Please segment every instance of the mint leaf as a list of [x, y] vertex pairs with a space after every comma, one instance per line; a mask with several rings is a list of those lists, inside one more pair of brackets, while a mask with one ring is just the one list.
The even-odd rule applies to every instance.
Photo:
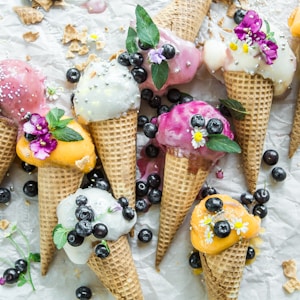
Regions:
[[58, 120], [60, 121], [56, 124], [56, 128], [64, 128], [74, 119], [70, 118], [66, 118], [68, 119]]
[[243, 106], [239, 101], [232, 99], [228, 98], [230, 99], [219, 99], [219, 100], [224, 106], [228, 108], [233, 118], [237, 120], [242, 120], [244, 119], [246, 114], [248, 114]]
[[146, 44], [153, 48], [155, 48], [159, 41], [160, 37], [159, 31], [157, 27], [153, 22], [151, 18], [144, 8], [142, 6], [138, 5], [137, 6], [135, 11], [136, 17], [136, 21], [137, 35], [140, 40], [143, 44]]
[[135, 30], [133, 28], [129, 27], [126, 40], [126, 48], [127, 52], [131, 54], [132, 53], [136, 53], [138, 50], [137, 44], [136, 42], [137, 38], [137, 34]]
[[61, 117], [64, 115], [65, 111], [61, 109], [57, 108], [54, 108], [49, 111], [46, 116], [46, 119], [48, 123], [50, 128], [55, 128]]
[[169, 69], [168, 63], [165, 61], [164, 61], [160, 64], [153, 63], [151, 66], [152, 79], [157, 89], [160, 89], [166, 82], [168, 77]]
[[30, 253], [29, 256], [28, 260], [31, 262], [40, 262], [40, 253]]
[[27, 283], [27, 280], [24, 274], [22, 273], [20, 273], [17, 283], [17, 286], [20, 287]]
[[222, 134], [212, 134], [208, 135], [208, 139], [209, 138], [207, 142], [206, 143], [207, 148], [214, 151], [232, 153], [241, 153], [241, 149], [239, 145], [234, 141], [230, 139], [226, 136]]
[[65, 128], [58, 128], [52, 131], [51, 132], [55, 139], [62, 141], [69, 142], [74, 141], [78, 141], [83, 140], [83, 138], [79, 133], [72, 129], [68, 127], [63, 127]]
[[52, 236], [53, 236], [53, 241], [57, 249], [62, 249], [65, 244], [66, 244], [67, 240], [68, 230], [65, 228], [60, 224], [59, 224], [54, 228]]

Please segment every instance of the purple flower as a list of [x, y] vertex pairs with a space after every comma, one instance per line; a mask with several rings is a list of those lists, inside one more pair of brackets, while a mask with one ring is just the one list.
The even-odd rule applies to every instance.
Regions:
[[38, 136], [38, 138], [37, 139], [30, 142], [30, 148], [34, 153], [35, 157], [37, 157], [39, 159], [43, 160], [48, 157], [49, 157], [51, 152], [57, 147], [57, 140], [51, 137], [53, 136], [49, 133], [46, 133], [46, 134]]
[[162, 53], [163, 53], [163, 48], [158, 48], [160, 49], [151, 49], [148, 54], [149, 59], [151, 63], [161, 64], [162, 61], [167, 59], [166, 58]]
[[263, 40], [258, 43], [261, 50], [265, 58], [266, 63], [269, 65], [273, 64], [273, 62], [277, 57], [277, 51], [278, 47], [277, 44], [270, 40]]
[[24, 132], [37, 136], [39, 135], [43, 135], [49, 132], [48, 125], [46, 118], [43, 117], [38, 114], [32, 114], [29, 121], [25, 123], [24, 122], [23, 128]]
[[5, 285], [6, 281], [4, 277], [0, 277], [0, 285]]

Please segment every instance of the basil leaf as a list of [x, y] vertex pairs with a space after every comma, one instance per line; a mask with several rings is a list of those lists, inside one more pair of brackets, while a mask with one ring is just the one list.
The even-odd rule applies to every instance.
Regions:
[[136, 17], [136, 21], [137, 35], [141, 42], [150, 46], [153, 48], [155, 48], [159, 41], [160, 37], [159, 31], [157, 27], [153, 22], [151, 18], [144, 8], [142, 6], [138, 5], [137, 6], [135, 11]]
[[67, 240], [68, 231], [60, 224], [57, 224], [53, 231], [52, 238], [53, 236], [53, 241], [57, 249], [62, 249], [65, 244], [66, 244]]
[[60, 121], [56, 124], [56, 128], [64, 128], [73, 120], [72, 118], [67, 118], [69, 119], [58, 120]]
[[241, 153], [241, 149], [239, 145], [234, 141], [230, 139], [226, 136], [222, 134], [212, 134], [208, 135], [208, 140], [205, 145], [211, 150], [215, 151], [231, 153]]
[[52, 131], [51, 132], [55, 139], [62, 141], [69, 142], [74, 141], [78, 141], [83, 140], [83, 138], [79, 133], [72, 129], [68, 127], [63, 127], [65, 128], [58, 128]]
[[151, 66], [152, 79], [157, 89], [160, 89], [166, 82], [168, 77], [169, 69], [168, 63], [165, 61], [164, 61], [160, 64], [153, 63]]
[[132, 53], [136, 53], [138, 50], [137, 44], [136, 42], [137, 38], [137, 34], [135, 30], [129, 26], [126, 41], [126, 48], [127, 52], [131, 54]]
[[54, 108], [49, 111], [46, 116], [46, 119], [48, 123], [50, 128], [55, 128], [61, 117], [64, 115], [65, 111], [61, 109], [57, 108]]
[[29, 258], [28, 258], [30, 262], [40, 262], [40, 253], [30, 253], [29, 256]]
[[244, 119], [246, 114], [248, 114], [243, 106], [239, 101], [232, 99], [219, 99], [219, 100], [224, 106], [228, 108], [233, 118], [237, 120], [242, 120]]

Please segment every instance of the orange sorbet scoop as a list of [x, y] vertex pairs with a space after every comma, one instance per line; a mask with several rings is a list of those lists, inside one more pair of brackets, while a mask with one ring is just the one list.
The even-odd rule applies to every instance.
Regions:
[[300, 7], [298, 7], [294, 9], [292, 13], [288, 19], [288, 26], [290, 27], [290, 31], [293, 37], [300, 37]]

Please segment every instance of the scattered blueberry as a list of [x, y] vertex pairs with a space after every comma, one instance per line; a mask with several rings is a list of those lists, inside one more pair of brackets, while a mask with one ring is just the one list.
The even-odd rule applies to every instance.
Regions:
[[24, 133], [24, 136], [26, 140], [30, 142], [36, 139], [37, 137], [37, 136], [32, 134], [26, 133]]
[[95, 252], [96, 256], [103, 259], [107, 257], [110, 253], [110, 251], [106, 246], [105, 244], [99, 243], [95, 248]]
[[122, 212], [123, 216], [126, 220], [130, 220], [129, 221], [133, 219], [135, 215], [135, 211], [130, 207], [128, 206], [124, 208], [123, 208]]
[[260, 204], [262, 204], [268, 202], [270, 198], [270, 194], [268, 190], [264, 188], [262, 188], [257, 190], [256, 190], [253, 195], [255, 200]]
[[284, 181], [285, 180], [287, 175], [285, 170], [281, 167], [277, 167], [273, 168], [271, 173], [274, 180], [278, 182]]
[[238, 24], [240, 24], [245, 16], [245, 15], [247, 11], [242, 9], [238, 9], [234, 14], [233, 18], [235, 23]]
[[71, 68], [67, 71], [66, 76], [67, 80], [72, 83], [75, 83], [79, 81], [81, 75], [80, 71], [76, 68]]
[[93, 170], [88, 173], [87, 174], [87, 178], [90, 182], [94, 182], [98, 179], [103, 178], [105, 177], [102, 169], [100, 168], [94, 168]]
[[249, 259], [253, 259], [255, 256], [255, 249], [253, 247], [249, 246], [247, 250], [246, 258], [247, 260]]
[[202, 115], [198, 114], [196, 114], [192, 116], [191, 121], [191, 126], [194, 127], [203, 127], [205, 124], [205, 119]]
[[167, 94], [167, 99], [172, 103], [177, 103], [179, 102], [181, 97], [181, 93], [178, 89], [174, 88], [173, 88], [169, 90]]
[[128, 206], [129, 204], [129, 202], [127, 198], [125, 197], [121, 197], [117, 200], [118, 202], [121, 206], [122, 208], [123, 206], [123, 208]]
[[110, 189], [110, 185], [108, 181], [104, 178], [100, 178], [96, 180], [95, 181], [92, 185], [93, 187], [98, 188], [102, 190], [109, 191]]
[[0, 203], [4, 204], [5, 203], [9, 202], [11, 199], [11, 192], [6, 188], [0, 188]]
[[136, 184], [136, 195], [140, 197], [147, 195], [149, 188], [148, 184], [146, 182], [142, 181], [137, 181]]
[[128, 52], [124, 51], [126, 52], [122, 52], [118, 57], [118, 61], [121, 65], [126, 66], [130, 66], [129, 56], [130, 56]]
[[157, 109], [157, 115], [162, 115], [160, 114], [166, 113], [170, 111], [170, 108], [166, 105], [160, 105]]
[[149, 187], [153, 188], [157, 188], [159, 187], [161, 182], [161, 178], [159, 174], [157, 173], [152, 173], [148, 175], [147, 179], [147, 183], [149, 186]]
[[29, 173], [33, 172], [36, 168], [36, 166], [29, 164], [23, 161], [22, 160], [21, 165], [22, 167], [25, 172]]
[[145, 124], [149, 122], [149, 118], [147, 116], [143, 115], [139, 115], [138, 118], [138, 122], [137, 124], [139, 128], [143, 128]]
[[4, 278], [6, 283], [8, 284], [12, 284], [17, 282], [19, 278], [19, 274], [16, 268], [9, 268], [5, 270], [3, 274], [3, 278]]
[[138, 41], [138, 45], [140, 49], [144, 50], [148, 50], [152, 47], [150, 45], [143, 43], [139, 40]]
[[23, 191], [27, 196], [32, 197], [37, 196], [38, 194], [38, 183], [36, 181], [30, 180], [25, 183], [23, 187]]
[[27, 260], [23, 259], [17, 259], [19, 260], [15, 261], [15, 269], [20, 273], [21, 273], [25, 274], [27, 271], [27, 264], [28, 266]]
[[138, 238], [141, 242], [146, 243], [150, 242], [152, 239], [153, 235], [151, 230], [147, 229], [142, 229], [138, 234]]
[[208, 199], [207, 199], [205, 203], [205, 205], [206, 209], [210, 212], [217, 212], [222, 210], [223, 206], [223, 202], [220, 198], [216, 197], [212, 197]]
[[93, 221], [95, 216], [94, 213], [93, 209], [90, 206], [82, 205], [78, 207], [77, 207], [75, 211], [75, 215], [77, 219], [77, 220], [81, 221], [82, 220], [91, 221], [89, 222]]
[[147, 77], [147, 73], [145, 69], [141, 67], [134, 67], [131, 71], [131, 73], [135, 81], [139, 84], [144, 82], [145, 80], [146, 82]]
[[161, 202], [162, 195], [162, 191], [156, 188], [153, 188], [149, 191], [148, 196], [148, 200], [149, 200], [151, 204], [157, 204]]
[[142, 65], [144, 60], [144, 59], [141, 53], [133, 53], [129, 55], [129, 61], [132, 66], [138, 67]]
[[272, 149], [268, 149], [270, 150], [266, 150], [263, 155], [263, 161], [268, 165], [274, 165], [278, 162], [279, 158], [279, 155], [277, 151]]
[[145, 200], [147, 199], [142, 198], [138, 198], [135, 203], [135, 210], [138, 212], [146, 212], [149, 208], [149, 203]]
[[151, 99], [148, 101], [149, 106], [153, 108], [157, 108], [161, 106], [161, 97], [156, 95], [157, 96], [155, 96]]
[[209, 120], [206, 126], [207, 132], [210, 134], [218, 134], [222, 133], [223, 129], [223, 124], [221, 120], [216, 118], [213, 118]]
[[146, 155], [151, 158], [154, 158], [158, 156], [160, 149], [159, 151], [159, 147], [154, 146], [156, 145], [150, 144], [146, 146], [145, 151]]
[[184, 93], [182, 93], [179, 101], [179, 104], [186, 103], [193, 101], [194, 99], [191, 95]]
[[67, 237], [67, 241], [71, 246], [76, 247], [80, 246], [83, 242], [84, 241], [84, 237], [81, 236], [77, 234], [78, 233], [74, 230], [72, 230], [68, 233]]
[[170, 59], [174, 57], [176, 53], [175, 47], [173, 45], [169, 44], [164, 44], [162, 47], [163, 50], [162, 53], [163, 56], [167, 58], [165, 59]]
[[75, 200], [77, 206], [79, 206], [86, 205], [88, 200], [86, 196], [84, 195], [78, 195]]
[[217, 221], [214, 226], [214, 230], [213, 230], [215, 235], [221, 238], [224, 238], [228, 236], [229, 235], [231, 231], [231, 227], [228, 221], [227, 220], [223, 220], [221, 221]]
[[84, 220], [82, 220], [75, 224], [75, 230], [78, 235], [82, 237], [85, 237], [91, 235], [93, 230], [93, 227], [90, 221]]
[[200, 257], [199, 251], [196, 251], [192, 253], [191, 254], [189, 258], [189, 264], [192, 268], [197, 269], [202, 267]]
[[105, 237], [108, 233], [108, 229], [106, 225], [102, 223], [96, 223], [93, 228], [93, 234], [96, 238], [101, 239]]
[[261, 219], [265, 217], [266, 216], [268, 212], [267, 207], [263, 204], [256, 204], [253, 208], [253, 212], [252, 210], [253, 215], [259, 216]]
[[158, 127], [154, 124], [150, 122], [149, 122], [144, 125], [143, 130], [144, 134], [149, 138], [154, 138], [156, 134], [157, 130], [158, 132]]
[[206, 187], [202, 188], [201, 193], [201, 197], [204, 198], [208, 196], [209, 195], [213, 195], [218, 193], [216, 189], [214, 187], [210, 186], [204, 186]]
[[244, 204], [249, 205], [253, 203], [255, 199], [254, 200], [254, 196], [251, 193], [247, 192], [243, 193], [242, 193], [240, 197], [241, 203]]
[[151, 100], [154, 96], [153, 91], [150, 89], [143, 89], [141, 92], [141, 99], [147, 101], [147, 102]]
[[77, 299], [82, 300], [88, 300], [92, 298], [92, 292], [90, 288], [85, 286], [80, 286], [82, 287], [77, 288], [75, 292]]

